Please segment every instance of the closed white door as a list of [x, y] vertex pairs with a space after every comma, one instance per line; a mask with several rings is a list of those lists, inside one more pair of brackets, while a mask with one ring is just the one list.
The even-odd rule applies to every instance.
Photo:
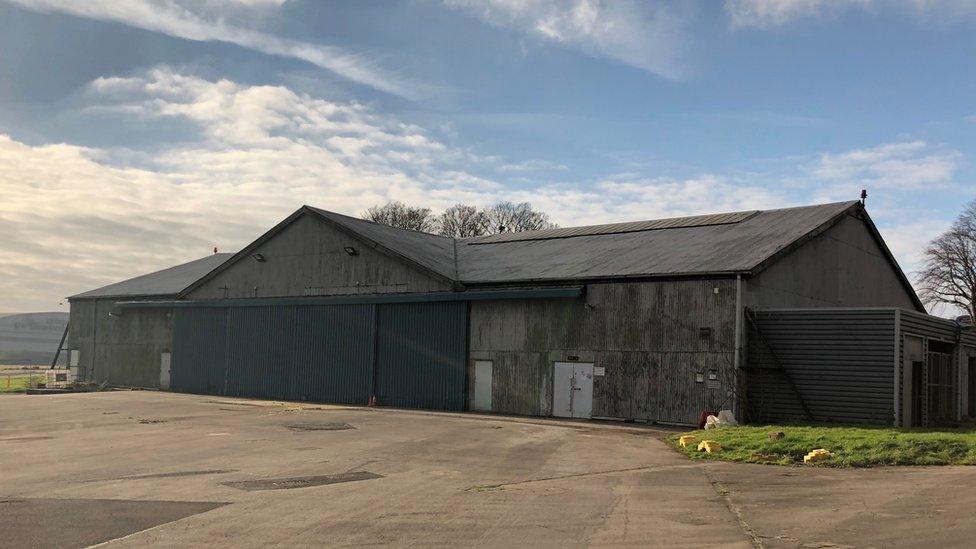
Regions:
[[492, 361], [480, 361], [475, 361], [475, 378], [474, 401], [474, 409], [478, 411], [492, 411], [492, 377], [493, 365]]
[[560, 417], [573, 417], [573, 393], [574, 363], [557, 362], [554, 364], [553, 381], [553, 416]]
[[160, 390], [168, 390], [170, 386], [170, 373], [171, 353], [161, 353], [160, 362]]
[[593, 372], [593, 363], [576, 363], [574, 367], [572, 407], [572, 417], [577, 418], [590, 418], [592, 414]]

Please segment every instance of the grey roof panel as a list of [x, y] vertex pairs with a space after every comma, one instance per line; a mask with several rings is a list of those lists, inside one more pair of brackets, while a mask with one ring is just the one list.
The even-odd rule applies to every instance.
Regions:
[[467, 243], [472, 245], [532, 240], [543, 240], [581, 236], [611, 234], [615, 234], [663, 229], [718, 225], [738, 223], [750, 217], [759, 213], [759, 211], [746, 211], [740, 212], [671, 218], [641, 221], [561, 228], [513, 233], [509, 232], [469, 239]]
[[460, 239], [395, 228], [315, 208], [309, 209], [449, 279], [467, 284], [621, 277], [728, 273], [749, 271], [785, 247], [856, 205], [856, 201], [762, 211], [749, 211], [603, 225]]
[[218, 253], [166, 269], [143, 275], [72, 296], [68, 299], [134, 296], [167, 296], [176, 295], [191, 284], [222, 264], [234, 254], [228, 253]]
[[853, 207], [856, 201], [763, 211], [756, 213], [744, 211], [739, 222], [669, 228], [662, 227], [635, 232], [585, 235], [542, 240], [522, 240], [490, 243], [469, 238], [458, 243], [459, 279], [465, 283], [505, 282], [643, 276], [728, 273], [752, 270], [777, 252]]

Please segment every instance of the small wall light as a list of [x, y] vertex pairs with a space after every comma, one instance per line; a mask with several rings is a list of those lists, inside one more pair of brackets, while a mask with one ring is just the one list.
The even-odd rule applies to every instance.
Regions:
[[350, 256], [354, 256], [358, 255], [358, 252], [354, 247], [350, 246], [346, 246], [342, 249]]
[[262, 256], [264, 255], [260, 253], [256, 253], [251, 256], [257, 261], [260, 262], [265, 262], [266, 260], [265, 256]]

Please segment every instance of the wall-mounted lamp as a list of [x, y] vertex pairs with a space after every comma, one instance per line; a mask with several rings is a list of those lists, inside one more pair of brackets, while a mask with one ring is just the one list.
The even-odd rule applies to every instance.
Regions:
[[342, 249], [349, 255], [354, 256], [358, 255], [358, 251], [353, 247], [351, 246], [346, 246]]
[[256, 253], [251, 256], [257, 261], [260, 262], [265, 262], [266, 260], [265, 256], [262, 256], [264, 255], [260, 253]]

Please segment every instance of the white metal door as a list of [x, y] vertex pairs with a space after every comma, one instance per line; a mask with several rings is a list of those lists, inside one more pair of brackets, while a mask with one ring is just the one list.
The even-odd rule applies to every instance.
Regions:
[[574, 363], [557, 362], [554, 364], [553, 387], [553, 416], [560, 417], [573, 417], [573, 411], [572, 407], [573, 393]]
[[593, 363], [578, 363], [574, 365], [572, 408], [572, 417], [577, 418], [590, 418], [592, 414], [593, 372]]
[[171, 353], [166, 352], [161, 354], [160, 359], [160, 390], [168, 390], [170, 386], [170, 375]]
[[554, 366], [553, 389], [553, 415], [557, 417], [589, 418], [592, 414], [593, 363], [578, 363], [556, 362]]
[[491, 411], [492, 407], [492, 377], [493, 365], [492, 361], [480, 361], [475, 361], [475, 370], [474, 409], [478, 411]]

